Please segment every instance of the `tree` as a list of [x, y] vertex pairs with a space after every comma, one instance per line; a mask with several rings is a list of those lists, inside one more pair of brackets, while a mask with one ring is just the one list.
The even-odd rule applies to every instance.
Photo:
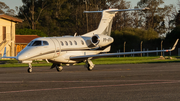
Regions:
[[162, 0], [140, 0], [140, 2], [138, 2], [138, 7], [142, 7], [141, 8], [145, 7], [149, 7], [150, 9], [144, 12], [140, 12], [140, 15], [144, 17], [145, 18], [141, 20], [145, 20], [141, 22], [144, 22], [144, 26], [141, 27], [144, 27], [146, 29], [152, 28], [153, 29], [160, 34], [162, 34], [166, 33], [167, 30], [166, 29], [167, 25], [166, 27], [166, 20], [165, 22], [166, 17], [168, 17], [171, 13], [173, 9], [173, 6], [171, 5], [167, 6], [167, 5], [163, 7], [159, 7], [163, 4], [164, 4], [164, 1]]
[[0, 1], [0, 14], [3, 13], [13, 16], [15, 15], [15, 10], [9, 8], [9, 6], [8, 6], [3, 2]]
[[[134, 17], [132, 17], [130, 12], [118, 12], [115, 17], [113, 21], [114, 21], [113, 28], [111, 29], [116, 30], [122, 30], [124, 28], [128, 27], [132, 27], [132, 21], [133, 23], [132, 18]], [[129, 9], [130, 7], [130, 2], [126, 2], [125, 0], [117, 0], [119, 1], [114, 0], [116, 1], [111, 1], [110, 5], [111, 4], [110, 8], [111, 7], [113, 8], [124, 9]]]
[[45, 0], [22, 0], [23, 4], [24, 5], [20, 7], [19, 10], [19, 12], [20, 10], [19, 15], [23, 15], [23, 16], [28, 23], [31, 29], [34, 29], [32, 30], [36, 29], [35, 26], [37, 24], [40, 17], [43, 11], [47, 6], [47, 1]]

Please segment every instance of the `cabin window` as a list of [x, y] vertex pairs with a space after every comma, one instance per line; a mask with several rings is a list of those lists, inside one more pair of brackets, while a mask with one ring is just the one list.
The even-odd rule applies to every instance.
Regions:
[[50, 44], [46, 41], [43, 41], [43, 45], [48, 45]]
[[36, 41], [31, 45], [34, 46], [41, 46], [41, 44], [42, 46], [41, 41]]
[[82, 45], [84, 45], [84, 41], [82, 39], [81, 41]]
[[64, 46], [64, 44], [61, 40], [61, 45]]
[[68, 45], [68, 43], [69, 42], [65, 41], [66, 45]]
[[73, 42], [69, 41], [70, 43], [71, 46], [73, 44], [71, 43]]
[[77, 43], [78, 42], [74, 41], [75, 45], [77, 45]]

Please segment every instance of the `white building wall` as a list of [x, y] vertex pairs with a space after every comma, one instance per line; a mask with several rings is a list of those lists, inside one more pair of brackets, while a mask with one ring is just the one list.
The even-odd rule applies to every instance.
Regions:
[[[3, 41], [3, 28], [5, 25], [6, 29], [6, 40], [9, 41], [8, 45], [6, 45], [7, 56], [14, 56], [15, 52], [14, 53], [15, 47], [15, 24], [17, 23], [8, 20], [2, 19], [0, 17], [0, 43], [4, 42]], [[3, 55], [4, 50], [3, 48], [2, 52], [1, 50], [0, 53], [2, 53]]]

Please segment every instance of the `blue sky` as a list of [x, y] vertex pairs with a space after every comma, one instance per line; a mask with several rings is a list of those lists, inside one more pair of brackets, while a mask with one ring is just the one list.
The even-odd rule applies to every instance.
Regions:
[[[11, 9], [15, 9], [15, 6], [21, 6], [22, 4], [22, 0], [0, 0], [2, 2], [6, 3]], [[176, 7], [177, 5], [178, 0], [164, 0], [165, 4], [165, 5], [174, 4]], [[131, 1], [132, 7], [133, 9], [135, 5], [136, 7], [137, 2], [141, 0], [128, 0], [126, 1]]]

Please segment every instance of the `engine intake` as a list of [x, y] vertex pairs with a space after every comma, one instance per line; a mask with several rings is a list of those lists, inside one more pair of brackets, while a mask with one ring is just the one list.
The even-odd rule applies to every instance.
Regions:
[[100, 41], [98, 36], [93, 36], [91, 39], [92, 43], [95, 45], [97, 45], [99, 42]]
[[92, 36], [90, 40], [89, 39], [90, 42], [88, 46], [91, 47], [97, 47], [97, 46], [101, 47], [111, 44], [114, 40], [112, 37], [104, 35], [99, 34], [95, 34], [97, 35]]

